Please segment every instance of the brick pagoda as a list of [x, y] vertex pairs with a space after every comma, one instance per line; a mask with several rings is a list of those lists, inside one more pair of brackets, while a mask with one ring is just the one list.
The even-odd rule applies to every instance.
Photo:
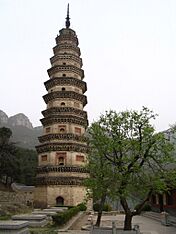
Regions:
[[46, 104], [46, 110], [42, 111], [43, 117], [41, 120], [43, 127], [43, 135], [39, 137], [40, 144], [36, 147], [38, 154], [38, 164], [36, 181], [35, 200], [36, 206], [43, 207], [58, 205], [76, 205], [84, 201], [86, 197], [86, 190], [82, 183], [84, 178], [88, 177], [88, 172], [84, 167], [86, 163], [87, 144], [86, 142], [85, 131], [88, 125], [87, 114], [83, 109], [87, 103], [87, 99], [84, 94], [87, 89], [86, 83], [83, 81], [84, 77], [84, 70], [82, 70], [82, 62], [80, 50], [78, 46], [78, 39], [75, 31], [70, 28], [69, 7], [68, 5], [66, 21], [66, 27], [60, 30], [56, 38], [56, 46], [53, 48], [54, 56], [50, 59], [51, 63], [51, 67], [48, 71], [49, 79], [44, 84], [48, 93], [42, 97]]

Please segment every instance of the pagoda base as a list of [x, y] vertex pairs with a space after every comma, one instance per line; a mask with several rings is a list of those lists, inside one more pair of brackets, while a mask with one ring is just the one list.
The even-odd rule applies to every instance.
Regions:
[[63, 185], [48, 185], [46, 186], [38, 186], [35, 188], [34, 197], [34, 206], [37, 208], [45, 208], [55, 206], [75, 206], [83, 202], [86, 202], [86, 189], [84, 186], [80, 186], [74, 185], [75, 186]]

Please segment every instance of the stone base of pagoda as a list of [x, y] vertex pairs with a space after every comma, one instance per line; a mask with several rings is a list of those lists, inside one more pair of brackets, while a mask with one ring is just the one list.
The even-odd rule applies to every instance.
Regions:
[[86, 189], [84, 186], [70, 185], [45, 185], [43, 186], [38, 186], [35, 188], [34, 197], [34, 204], [36, 208], [45, 208], [54, 206], [58, 205], [59, 206], [74, 206], [78, 205], [78, 204], [86, 201]]

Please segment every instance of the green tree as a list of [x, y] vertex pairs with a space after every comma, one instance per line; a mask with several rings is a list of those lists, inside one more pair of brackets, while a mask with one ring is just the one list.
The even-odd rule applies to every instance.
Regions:
[[[132, 226], [132, 217], [140, 213], [146, 202], [151, 198], [152, 194], [159, 193], [166, 191], [176, 184], [176, 175], [175, 170], [171, 169], [174, 162], [173, 151], [174, 147], [167, 139], [163, 133], [157, 133], [151, 123], [155, 119], [156, 115], [144, 106], [140, 112], [134, 111], [128, 111], [117, 113], [114, 111], [110, 111], [100, 117], [99, 121], [92, 124], [89, 130], [91, 146], [90, 149], [90, 157], [95, 157], [95, 160], [90, 159], [90, 173], [94, 175], [89, 179], [92, 180], [92, 184], [97, 183], [97, 188], [101, 187], [101, 190], [107, 191], [107, 185], [99, 183], [101, 173], [93, 173], [101, 169], [98, 162], [99, 158], [105, 163], [103, 164], [112, 165], [107, 167], [110, 173], [104, 173], [104, 180], [109, 181], [111, 191], [109, 194], [110, 196], [116, 194], [120, 201], [125, 213], [124, 230], [131, 230]], [[129, 204], [129, 196], [136, 196], [140, 198], [140, 203], [136, 205], [136, 210], [131, 210]], [[92, 186], [93, 192], [97, 192], [94, 186]], [[112, 179], [113, 177], [114, 184], [112, 188]], [[91, 187], [91, 183], [89, 182], [89, 187]], [[97, 157], [97, 155], [101, 155], [101, 157]]]
[[37, 155], [36, 151], [28, 149], [21, 148], [16, 146], [14, 143], [10, 142], [10, 138], [12, 135], [12, 131], [8, 128], [3, 127], [1, 128], [0, 129], [0, 179], [4, 181], [5, 181], [6, 186], [10, 184], [14, 181], [19, 183], [23, 183], [27, 185], [34, 185], [35, 181], [37, 162]]
[[102, 146], [105, 146], [107, 142], [103, 142], [103, 138], [101, 136], [101, 141], [100, 143], [99, 138], [101, 133], [101, 129], [96, 124], [92, 124], [91, 128], [89, 130], [90, 137], [89, 140], [90, 154], [89, 152], [88, 159], [89, 163], [87, 167], [90, 172], [90, 178], [85, 179], [85, 185], [92, 190], [87, 190], [90, 192], [89, 195], [90, 196], [92, 195], [91, 191], [93, 190], [93, 201], [99, 203], [98, 217], [97, 215], [97, 217], [96, 226], [100, 226], [101, 218], [104, 205], [107, 197], [111, 197], [113, 193], [111, 189], [115, 184], [115, 173], [111, 164], [109, 161], [104, 159], [104, 151]]
[[10, 138], [12, 134], [11, 130], [8, 128], [3, 127], [1, 128], [0, 129], [0, 178], [4, 180], [5, 180], [5, 184], [7, 185], [12, 182], [12, 181], [18, 177], [19, 170], [18, 169], [18, 161], [16, 157], [16, 148], [14, 144], [15, 143], [10, 142]]
[[16, 181], [16, 182], [28, 185], [33, 185], [35, 184], [35, 180], [37, 164], [37, 155], [36, 151], [30, 149], [26, 149], [18, 147], [17, 146], [16, 157], [18, 158], [19, 166], [19, 172], [18, 177]]

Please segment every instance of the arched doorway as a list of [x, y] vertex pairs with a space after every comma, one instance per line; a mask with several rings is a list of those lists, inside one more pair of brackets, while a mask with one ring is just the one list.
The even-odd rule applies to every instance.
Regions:
[[64, 204], [64, 198], [60, 196], [59, 195], [56, 199], [56, 205], [61, 206], [65, 205]]

